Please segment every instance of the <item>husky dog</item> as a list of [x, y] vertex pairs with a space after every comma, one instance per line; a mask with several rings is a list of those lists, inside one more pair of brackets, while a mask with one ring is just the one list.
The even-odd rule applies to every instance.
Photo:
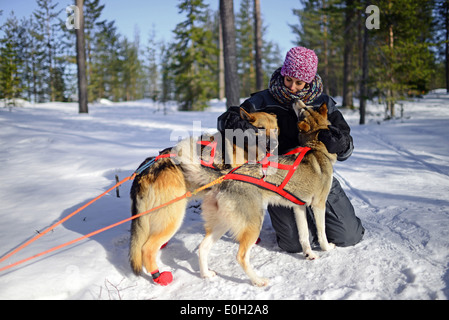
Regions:
[[[132, 220], [129, 259], [133, 271], [137, 276], [142, 272], [143, 266], [152, 276], [154, 281], [162, 285], [168, 285], [172, 280], [172, 275], [169, 271], [160, 273], [156, 260], [159, 249], [172, 238], [182, 224], [188, 200], [183, 199], [147, 215]], [[131, 199], [131, 214], [135, 215], [158, 206], [197, 188], [206, 184], [201, 181], [194, 182], [193, 179], [186, 179], [183, 167], [178, 164], [176, 154], [171, 155], [172, 150], [166, 149], [160, 153], [165, 156], [157, 160], [153, 157], [146, 159], [139, 168], [151, 161], [155, 162], [137, 175], [133, 182], [130, 193]], [[253, 156], [255, 162], [266, 155], [266, 144], [260, 143], [255, 146], [251, 146], [247, 143], [234, 143], [234, 136], [229, 139], [222, 139], [220, 132], [214, 135], [203, 136], [191, 147], [197, 152], [201, 153], [198, 158], [191, 160], [201, 168], [205, 168], [212, 171], [225, 172], [246, 162]], [[240, 109], [241, 118], [260, 130], [252, 134], [258, 138], [264, 138], [266, 143], [270, 138], [275, 141], [278, 130], [276, 115], [260, 112], [248, 114], [244, 109]], [[270, 145], [275, 145], [274, 141], [270, 141]], [[185, 148], [183, 154], [187, 154]], [[259, 136], [265, 133], [264, 137]], [[252, 147], [256, 149], [251, 151]]]
[[[202, 215], [205, 222], [206, 235], [199, 248], [199, 262], [201, 276], [205, 278], [213, 277], [216, 273], [208, 269], [208, 254], [213, 244], [225, 233], [229, 231], [239, 243], [237, 260], [255, 286], [264, 286], [268, 285], [268, 280], [258, 276], [250, 265], [250, 250], [258, 238], [262, 226], [264, 215], [264, 206], [271, 204], [281, 205], [294, 208], [300, 242], [305, 256], [309, 261], [318, 258], [317, 254], [313, 252], [310, 246], [305, 206], [296, 204], [277, 193], [269, 190], [263, 186], [235, 180], [226, 180], [208, 191], [203, 198], [202, 209]], [[325, 232], [325, 205], [331, 186], [333, 170], [333, 165], [336, 160], [336, 155], [328, 152], [325, 145], [317, 139], [320, 130], [328, 130], [327, 107], [324, 103], [318, 110], [305, 106], [300, 102], [295, 102], [294, 107], [299, 115], [298, 127], [300, 132], [299, 139], [299, 145], [310, 148], [287, 181], [285, 179], [289, 174], [279, 168], [294, 165], [297, 158], [295, 154], [282, 155], [277, 158], [277, 168], [268, 167], [267, 172], [263, 172], [263, 163], [245, 163], [233, 172], [241, 175], [255, 177], [275, 186], [283, 185], [284, 191], [301, 200], [303, 204], [312, 207], [315, 219], [319, 243], [322, 250], [327, 251], [333, 249], [335, 245], [328, 242]], [[178, 147], [178, 155], [181, 159], [181, 166], [185, 173], [186, 180], [195, 183], [211, 181], [220, 174], [192, 163], [191, 155], [183, 152], [182, 147], [187, 148], [193, 142], [184, 141]]]

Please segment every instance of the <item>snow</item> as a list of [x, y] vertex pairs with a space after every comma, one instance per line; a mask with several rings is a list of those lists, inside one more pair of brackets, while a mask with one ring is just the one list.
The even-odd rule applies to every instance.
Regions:
[[[404, 118], [382, 122], [383, 107], [372, 103], [368, 105], [367, 125], [358, 126], [358, 111], [342, 110], [351, 126], [356, 149], [349, 160], [336, 164], [335, 173], [353, 203], [366, 231], [363, 241], [353, 247], [339, 248], [329, 252], [319, 252], [320, 259], [307, 262], [301, 254], [291, 254], [281, 251], [276, 244], [275, 235], [267, 214], [261, 234], [262, 241], [252, 251], [252, 262], [258, 273], [272, 280], [266, 288], [253, 287], [235, 259], [238, 244], [225, 235], [210, 252], [210, 267], [219, 274], [214, 279], [204, 280], [199, 276], [198, 247], [204, 234], [198, 201], [190, 204], [182, 228], [159, 254], [160, 271], [173, 271], [175, 281], [165, 288], [154, 284], [149, 276], [133, 276], [127, 260], [130, 223], [126, 223], [93, 237], [0, 273], [0, 299], [94, 299], [107, 300], [124, 299], [261, 300], [332, 299], [434, 299], [447, 300], [449, 296], [449, 178], [449, 96], [439, 89], [420, 99], [403, 102]], [[4, 255], [115, 184], [115, 174], [121, 180], [130, 175], [146, 157], [157, 154], [159, 150], [174, 145], [182, 136], [203, 130], [213, 131], [218, 117], [225, 109], [223, 102], [215, 101], [206, 112], [178, 112], [172, 103], [166, 108], [149, 100], [121, 103], [101, 100], [89, 107], [89, 114], [78, 114], [77, 105], [72, 103], [23, 104], [16, 108], [0, 108], [0, 219], [0, 257]], [[129, 191], [131, 183], [127, 181], [120, 189], [120, 198], [112, 192], [1, 264], [0, 268], [129, 217]]]

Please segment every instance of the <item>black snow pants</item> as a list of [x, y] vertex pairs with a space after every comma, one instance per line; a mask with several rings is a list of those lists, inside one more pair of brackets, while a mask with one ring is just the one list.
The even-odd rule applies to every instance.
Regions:
[[[328, 241], [342, 247], [354, 245], [361, 241], [364, 234], [364, 229], [359, 218], [355, 214], [354, 208], [345, 193], [337, 179], [334, 177], [326, 205], [325, 227]], [[280, 206], [273, 206], [269, 205], [268, 209], [273, 227], [276, 233], [277, 242], [280, 248], [288, 252], [293, 253], [303, 251], [299, 242], [299, 237], [293, 209]], [[311, 244], [317, 242], [316, 227], [314, 221], [312, 210], [307, 206], [307, 217]]]

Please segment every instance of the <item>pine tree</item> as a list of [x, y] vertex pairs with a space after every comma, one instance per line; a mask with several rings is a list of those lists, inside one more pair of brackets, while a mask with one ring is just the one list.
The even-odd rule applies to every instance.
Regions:
[[436, 53], [439, 64], [437, 67], [439, 69], [436, 74], [436, 79], [434, 84], [437, 88], [445, 86], [446, 92], [449, 93], [449, 0], [435, 0], [435, 13], [434, 34], [436, 45]]
[[208, 6], [201, 0], [184, 0], [179, 3], [178, 7], [181, 13], [186, 13], [186, 20], [178, 24], [174, 30], [176, 43], [174, 61], [172, 68], [176, 89], [177, 98], [180, 104], [180, 110], [186, 111], [193, 110], [203, 110], [207, 105], [207, 101], [210, 97], [209, 93], [217, 88], [216, 81], [216, 67], [213, 57], [218, 55], [217, 46], [213, 46], [212, 31], [206, 27], [210, 18], [208, 12]]
[[219, 50], [218, 63], [218, 99], [222, 101], [225, 97], [225, 87], [224, 54], [224, 50], [222, 24], [221, 19], [219, 13], [217, 18], [218, 22], [218, 46]]
[[88, 97], [87, 86], [86, 63], [85, 38], [84, 37], [84, 0], [76, 0], [76, 5], [79, 10], [79, 28], [75, 30], [76, 36], [76, 52], [77, 68], [78, 90], [78, 95], [79, 113], [88, 113]]
[[99, 30], [95, 35], [95, 40], [92, 46], [94, 48], [91, 60], [90, 84], [93, 99], [97, 99], [104, 98], [116, 101], [120, 100], [121, 96], [120, 91], [120, 75], [121, 69], [118, 50], [119, 46], [120, 36], [115, 25], [115, 21], [103, 21], [98, 26]]
[[145, 60], [144, 65], [144, 72], [145, 76], [143, 80], [144, 84], [144, 97], [152, 99], [153, 101], [157, 101], [159, 99], [160, 91], [160, 71], [159, 71], [157, 58], [158, 54], [158, 49], [160, 46], [156, 40], [156, 33], [154, 28], [150, 31], [144, 55]]
[[22, 97], [28, 101], [32, 101], [33, 97], [32, 92], [32, 80], [33, 46], [33, 38], [30, 33], [32, 22], [31, 20], [24, 17], [20, 21], [19, 25], [20, 31], [19, 42], [18, 46], [20, 49], [18, 53], [20, 59], [24, 62], [20, 72], [21, 80], [21, 85], [23, 89], [22, 93]]
[[254, 34], [255, 34], [253, 20], [253, 6], [252, 4], [253, 0], [241, 0], [240, 7], [238, 12], [236, 15], [236, 34], [237, 56], [238, 71], [240, 82], [240, 97], [249, 97], [251, 93], [257, 91], [256, 87], [255, 54], [254, 45], [255, 41]]
[[356, 24], [357, 20], [355, 18], [356, 7], [355, 6], [355, 0], [345, 0], [344, 17], [344, 22], [343, 37], [344, 41], [343, 62], [343, 104], [342, 102], [343, 107], [352, 108], [353, 106], [354, 84], [353, 80], [354, 74], [354, 49], [356, 42], [355, 34], [356, 28]]
[[[366, 108], [366, 101], [368, 97], [368, 78], [369, 62], [368, 58], [369, 36], [369, 30], [365, 27], [363, 33], [363, 37], [361, 40], [361, 45], [359, 49], [360, 51], [360, 66], [361, 70], [360, 77], [360, 86], [359, 99], [360, 103], [359, 108], [359, 116], [360, 114], [359, 123], [361, 125], [365, 124]], [[368, 18], [360, 13], [362, 17], [365, 17], [365, 21]], [[362, 3], [366, 3], [366, 1], [362, 1]]]
[[395, 104], [398, 100], [411, 95], [421, 94], [427, 90], [427, 86], [434, 71], [434, 56], [431, 50], [431, 40], [432, 2], [425, 0], [411, 2], [406, 0], [385, 0], [379, 2], [379, 8], [383, 14], [382, 27], [374, 33], [370, 52], [373, 68], [369, 68], [376, 80], [375, 86], [377, 90], [377, 95], [385, 101], [386, 105], [386, 119], [395, 117]]
[[160, 100], [164, 105], [164, 112], [166, 103], [170, 100], [175, 100], [175, 82], [173, 73], [171, 69], [175, 62], [173, 61], [175, 44], [167, 44], [162, 41], [160, 50], [161, 52], [161, 89]]
[[[359, 0], [303, 0], [304, 8], [300, 10], [293, 10], [299, 19], [299, 24], [290, 26], [298, 36], [298, 44], [314, 49], [319, 58], [318, 72], [324, 81], [325, 92], [331, 95], [344, 95], [345, 104], [351, 105], [352, 91], [359, 96], [378, 96], [386, 105], [386, 118], [395, 117], [395, 104], [397, 100], [413, 95], [421, 94], [426, 91], [435, 72], [434, 40], [434, 1], [382, 0], [376, 3], [380, 10], [380, 28], [365, 32], [364, 12], [369, 3]], [[369, 38], [369, 46], [364, 48], [364, 44]]]
[[293, 13], [298, 17], [299, 23], [290, 25], [293, 33], [297, 35], [297, 45], [306, 47], [315, 51], [319, 59], [318, 69], [318, 73], [323, 80], [325, 93], [332, 95], [341, 95], [341, 91], [343, 60], [343, 41], [342, 23], [343, 17], [341, 5], [333, 5], [339, 0], [303, 0], [303, 9], [293, 9]]
[[283, 64], [283, 56], [279, 44], [272, 41], [264, 41], [263, 50], [263, 59], [262, 61], [263, 65], [264, 77], [263, 82], [266, 87], [269, 82], [274, 71], [278, 68]]
[[29, 80], [28, 90], [29, 92], [28, 96], [30, 100], [36, 103], [48, 101], [46, 93], [46, 70], [44, 68], [46, 56], [45, 47], [43, 43], [44, 36], [40, 31], [37, 20], [33, 14], [29, 20], [28, 33], [30, 34], [28, 45], [29, 68], [27, 72], [27, 76]]
[[20, 47], [21, 37], [23, 33], [16, 18], [13, 14], [6, 22], [3, 28], [5, 35], [0, 41], [0, 97], [5, 99], [5, 105], [16, 105], [15, 99], [20, 97], [22, 90], [21, 75], [24, 58], [20, 52]]
[[88, 86], [88, 95], [90, 102], [103, 97], [99, 92], [103, 91], [96, 87], [99, 79], [103, 77], [103, 74], [94, 74], [95, 69], [94, 65], [95, 57], [97, 54], [97, 47], [96, 49], [99, 33], [103, 30], [102, 27], [106, 21], [104, 20], [100, 20], [101, 15], [105, 5], [100, 5], [100, 0], [84, 0], [84, 20], [86, 59], [86, 70]]
[[262, 89], [266, 88], [273, 72], [283, 64], [283, 58], [278, 44], [271, 41], [266, 41], [264, 35], [266, 32], [266, 27], [264, 26], [262, 17], [260, 18], [261, 30], [261, 64], [262, 80], [259, 80], [262, 84], [260, 88], [257, 87], [256, 46], [256, 31], [254, 17], [254, 0], [241, 0], [240, 7], [236, 17], [236, 32], [237, 52], [238, 70], [241, 87], [240, 92], [240, 97], [247, 97], [251, 94]]
[[41, 34], [38, 38], [40, 47], [45, 48], [45, 54], [41, 62], [40, 66], [43, 70], [41, 76], [45, 77], [44, 82], [46, 84], [45, 91], [45, 99], [52, 101], [56, 101], [55, 76], [55, 58], [59, 51], [61, 43], [57, 41], [58, 38], [61, 31], [61, 24], [58, 17], [62, 10], [57, 10], [58, 3], [53, 4], [53, 0], [36, 0], [38, 9], [33, 12], [33, 14], [36, 20], [37, 34]]
[[138, 44], [135, 42], [130, 42], [126, 37], [122, 39], [120, 46], [121, 50], [119, 51], [120, 55], [121, 67], [121, 85], [123, 90], [121, 100], [127, 101], [139, 99], [143, 97], [143, 93], [139, 90], [140, 88], [139, 84], [143, 76], [142, 71], [141, 63], [139, 59], [138, 50]]
[[2, 39], [1, 43], [0, 52], [0, 95], [4, 100], [5, 105], [15, 105], [15, 98], [19, 97], [21, 91], [20, 84], [20, 78], [18, 74], [19, 64], [22, 62], [17, 58], [18, 54], [15, 50], [13, 42]]
[[219, 9], [222, 26], [223, 49], [225, 80], [225, 89], [226, 103], [227, 107], [239, 105], [240, 96], [239, 91], [240, 86], [237, 69], [237, 51], [236, 46], [235, 23], [234, 10], [233, 1], [219, 0]]
[[262, 21], [260, 9], [260, 0], [254, 0], [254, 33], [255, 43], [254, 41], [255, 47], [255, 61], [256, 83], [256, 87], [257, 91], [263, 90], [264, 84], [263, 80], [264, 76], [262, 64], [262, 57], [263, 51], [262, 53], [263, 47], [262, 49], [263, 44], [262, 37]]

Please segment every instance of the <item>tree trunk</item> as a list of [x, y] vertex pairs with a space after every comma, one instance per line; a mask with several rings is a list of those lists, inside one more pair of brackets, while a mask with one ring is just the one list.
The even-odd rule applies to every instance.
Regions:
[[260, 91], [264, 89], [263, 77], [262, 60], [262, 26], [260, 8], [260, 0], [254, 0], [254, 22], [255, 44], [255, 57], [256, 79], [256, 91]]
[[219, 67], [218, 92], [218, 96], [219, 100], [223, 100], [225, 97], [225, 86], [224, 65], [224, 60], [223, 47], [222, 26], [221, 18], [219, 16]]
[[353, 107], [353, 89], [351, 83], [352, 82], [353, 56], [352, 54], [353, 50], [354, 33], [352, 24], [354, 15], [354, 0], [346, 0], [345, 19], [344, 42], [344, 54], [343, 77], [343, 107], [347, 107], [349, 108]]
[[368, 29], [364, 28], [363, 40], [362, 55], [362, 76], [360, 86], [360, 107], [359, 111], [360, 113], [360, 119], [359, 124], [363, 125], [365, 122], [366, 107], [367, 91], [368, 68], [368, 44], [369, 38]]
[[[389, 24], [389, 38], [390, 60], [390, 68], [389, 75], [390, 83], [387, 89], [386, 102], [386, 111], [385, 118], [390, 119], [395, 117], [395, 98], [394, 100], [395, 93], [393, 89], [395, 82], [393, 71], [393, 64], [395, 60], [394, 57], [394, 33], [393, 24]], [[391, 12], [393, 4], [391, 0], [390, 0], [388, 4], [389, 11]]]
[[[324, 66], [322, 66], [323, 73], [322, 76], [321, 74], [324, 85], [324, 93], [328, 95], [329, 95], [329, 85], [327, 85], [329, 82], [329, 59], [328, 38], [327, 40], [328, 34], [328, 17], [326, 12], [322, 16], [321, 20], [323, 32], [323, 50], [324, 60], [323, 62]], [[326, 9], [326, 1], [322, 0], [322, 9]]]
[[448, 94], [449, 92], [449, 1], [446, 0], [444, 4], [445, 8], [444, 12], [445, 28], [445, 65], [446, 71], [445, 69], [446, 75], [446, 89]]
[[78, 91], [79, 109], [79, 113], [88, 113], [87, 98], [87, 89], [86, 66], [85, 44], [84, 33], [84, 27], [83, 4], [84, 0], [76, 0], [76, 5], [79, 9], [79, 29], [76, 29], [76, 43], [77, 55], [78, 77]]
[[220, 16], [222, 23], [223, 46], [225, 73], [225, 90], [227, 102], [227, 107], [240, 105], [239, 98], [239, 88], [240, 90], [239, 80], [237, 72], [237, 62], [235, 28], [234, 12], [232, 0], [220, 0]]
[[[388, 89], [387, 87], [387, 103], [385, 119], [390, 119], [395, 117], [395, 106], [393, 86], [395, 82], [393, 73], [390, 69], [390, 77], [391, 83], [389, 87]], [[394, 58], [393, 60], [394, 52], [394, 36], [393, 25], [389, 25], [389, 43], [391, 60], [391, 64], [393, 64]]]

